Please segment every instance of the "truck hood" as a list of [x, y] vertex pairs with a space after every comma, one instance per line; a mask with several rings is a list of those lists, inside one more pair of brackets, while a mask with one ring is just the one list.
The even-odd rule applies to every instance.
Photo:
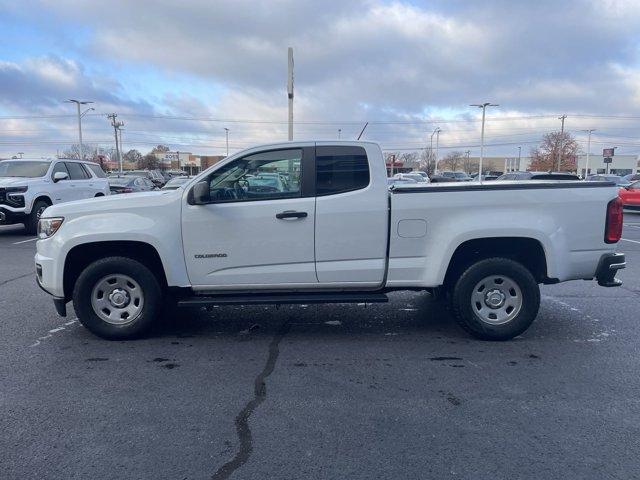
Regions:
[[34, 178], [12, 177], [0, 177], [0, 188], [12, 187], [17, 186], [23, 186], [27, 185], [34, 180], [38, 180], [38, 178]]
[[161, 208], [163, 204], [181, 198], [182, 191], [159, 191], [112, 195], [103, 197], [99, 197], [57, 204], [46, 209], [46, 217], [75, 217], [99, 213], [115, 213], [129, 211], [136, 211], [142, 208], [156, 206]]

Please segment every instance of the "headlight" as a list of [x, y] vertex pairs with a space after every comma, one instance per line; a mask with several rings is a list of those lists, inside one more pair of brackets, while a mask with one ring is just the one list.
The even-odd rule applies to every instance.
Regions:
[[58, 230], [62, 224], [64, 220], [61, 216], [56, 218], [40, 218], [38, 225], [38, 235], [39, 239], [45, 239], [50, 237], [54, 235]]

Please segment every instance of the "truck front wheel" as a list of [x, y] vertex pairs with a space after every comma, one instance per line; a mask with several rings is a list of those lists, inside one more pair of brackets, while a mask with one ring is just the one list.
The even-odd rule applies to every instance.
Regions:
[[523, 333], [531, 324], [537, 315], [540, 303], [540, 293], [538, 284], [530, 271], [518, 262], [505, 258], [489, 258], [478, 262], [467, 268], [457, 281], [453, 290], [452, 299], [453, 312], [456, 319], [463, 328], [476, 337], [485, 340], [509, 340]]
[[83, 270], [76, 282], [73, 293], [74, 308], [80, 322], [95, 335], [109, 340], [128, 339], [140, 336], [148, 329], [159, 314], [162, 297], [161, 288], [156, 277], [150, 269], [134, 259], [123, 257], [108, 257], [93, 262]]

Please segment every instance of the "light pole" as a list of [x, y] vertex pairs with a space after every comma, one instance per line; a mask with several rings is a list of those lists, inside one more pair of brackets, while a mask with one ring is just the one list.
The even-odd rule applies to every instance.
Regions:
[[230, 156], [229, 155], [229, 130], [228, 128], [224, 128], [226, 137], [226, 157]]
[[471, 104], [470, 106], [478, 107], [482, 109], [482, 115], [481, 138], [481, 143], [479, 165], [479, 171], [478, 178], [480, 183], [482, 183], [482, 179], [484, 147], [484, 136], [486, 107], [491, 106], [500, 106], [497, 104], [491, 104], [490, 102], [486, 102], [481, 104]]
[[341, 137], [341, 129], [338, 129], [338, 139], [342, 138]]
[[561, 129], [559, 143], [558, 153], [557, 157], [558, 167], [557, 171], [560, 172], [561, 168], [561, 155], [563, 144], [564, 122], [567, 117], [566, 113], [561, 116], [557, 118], [562, 121], [561, 122]]
[[288, 140], [291, 141], [293, 140], [293, 113], [294, 91], [294, 65], [293, 48], [289, 46], [288, 51], [288, 80], [287, 84], [288, 104]]
[[[437, 126], [431, 134], [430, 141], [430, 155], [433, 156], [433, 138], [434, 134], [438, 134], [439, 136], [440, 128], [438, 127]], [[437, 157], [435, 160], [434, 170], [433, 175], [437, 174]]]
[[516, 167], [518, 171], [520, 170], [521, 158], [521, 146], [519, 146], [518, 149], [518, 162]]
[[81, 105], [86, 105], [94, 102], [88, 101], [82, 101], [75, 99], [70, 99], [65, 102], [71, 103], [75, 103], [77, 107], [78, 130], [79, 138], [79, 158], [80, 160], [84, 159], [83, 144], [82, 139], [82, 135], [81, 118], [83, 114], [81, 114]]
[[588, 133], [587, 158], [586, 156], [585, 174], [583, 180], [586, 180], [589, 173], [590, 150], [591, 136], [592, 132], [596, 131], [594, 130], [596, 129], [588, 129], [583, 131]]

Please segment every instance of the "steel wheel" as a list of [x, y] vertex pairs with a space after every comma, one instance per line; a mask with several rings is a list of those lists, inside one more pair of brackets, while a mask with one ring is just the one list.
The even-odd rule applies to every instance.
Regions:
[[516, 317], [522, 308], [523, 300], [522, 291], [516, 282], [507, 276], [499, 275], [492, 275], [484, 278], [476, 284], [472, 291], [471, 302], [472, 309], [479, 318], [484, 322], [491, 325], [499, 325], [507, 323]]
[[141, 315], [144, 305], [144, 294], [139, 284], [129, 276], [122, 274], [113, 274], [104, 277], [96, 283], [92, 291], [91, 298], [91, 305], [95, 313], [99, 318], [108, 323], [114, 325], [125, 325], [134, 321]]

